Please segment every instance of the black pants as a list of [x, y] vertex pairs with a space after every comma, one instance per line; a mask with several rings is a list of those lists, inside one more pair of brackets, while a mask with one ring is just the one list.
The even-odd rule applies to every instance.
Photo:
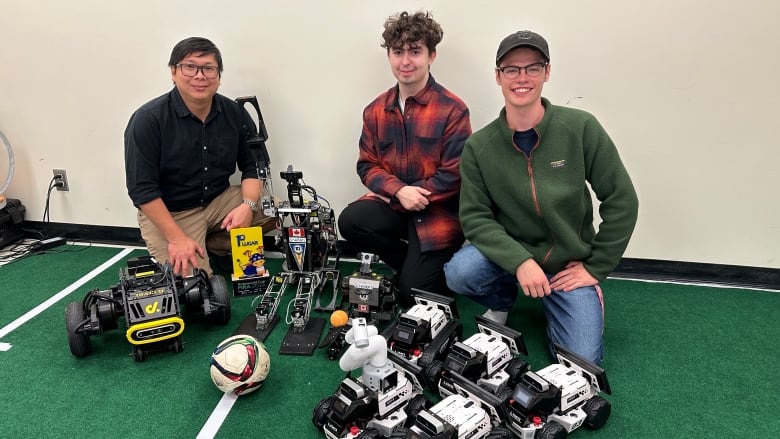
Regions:
[[414, 304], [410, 289], [416, 288], [447, 296], [452, 294], [445, 283], [443, 267], [460, 247], [459, 245], [440, 250], [421, 252], [419, 239], [414, 224], [413, 216], [392, 210], [386, 203], [376, 200], [359, 200], [350, 204], [343, 210], [338, 218], [339, 231], [346, 240], [359, 251], [376, 254], [384, 262], [397, 272], [401, 306], [408, 307]]

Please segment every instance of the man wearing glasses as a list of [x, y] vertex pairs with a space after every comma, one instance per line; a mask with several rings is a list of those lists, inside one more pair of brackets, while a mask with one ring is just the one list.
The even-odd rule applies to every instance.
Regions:
[[[192, 37], [181, 41], [173, 49], [168, 63], [174, 87], [171, 91], [143, 105], [131, 117], [125, 132], [125, 163], [128, 194], [138, 210], [137, 217], [140, 230], [151, 255], [161, 263], [169, 261], [177, 274], [190, 275], [193, 266], [212, 272], [206, 248], [218, 255], [225, 255], [230, 248], [229, 229], [260, 224], [264, 230], [273, 226], [275, 219], [264, 216], [256, 205], [262, 194], [256, 161], [246, 143], [248, 133], [256, 131], [254, 123], [244, 109], [232, 100], [217, 93], [223, 68], [220, 50], [208, 38]], [[237, 166], [241, 173], [241, 186], [231, 186], [229, 180]]]
[[[498, 118], [471, 136], [465, 144], [460, 167], [462, 178], [459, 215], [465, 235], [471, 243], [460, 250], [445, 266], [446, 281], [452, 290], [466, 295], [489, 309], [484, 316], [504, 324], [515, 303], [519, 285], [524, 295], [541, 299], [547, 319], [547, 332], [551, 343], [557, 343], [600, 365], [603, 357], [603, 302], [599, 284], [615, 268], [627, 246], [637, 220], [638, 200], [630, 178], [611, 139], [595, 117], [583, 111], [554, 105], [542, 95], [543, 84], [549, 79], [551, 70], [548, 43], [535, 32], [519, 31], [502, 40], [497, 51], [495, 77], [504, 97], [505, 105]], [[593, 207], [589, 187], [600, 201], [599, 213], [602, 220], [596, 233], [593, 221]]]
[[360, 251], [375, 253], [398, 274], [399, 301], [404, 307], [414, 304], [410, 289], [415, 288], [441, 293], [447, 291], [442, 267], [462, 244], [464, 239], [457, 216], [460, 179], [458, 165], [464, 142], [471, 133], [469, 110], [460, 98], [435, 81], [429, 70], [437, 55], [436, 47], [443, 37], [441, 26], [426, 12], [402, 12], [386, 20], [382, 37], [391, 71], [398, 83], [378, 97], [363, 110], [363, 127], [359, 142], [357, 172], [368, 193], [345, 208], [339, 216], [339, 229], [343, 237]]

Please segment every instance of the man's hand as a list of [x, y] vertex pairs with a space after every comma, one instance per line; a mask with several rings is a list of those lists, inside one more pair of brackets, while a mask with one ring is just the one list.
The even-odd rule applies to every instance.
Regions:
[[550, 281], [551, 287], [556, 290], [560, 290], [567, 292], [581, 287], [598, 285], [598, 281], [584, 268], [584, 264], [579, 261], [574, 261], [568, 263], [564, 269], [553, 276]]
[[228, 213], [221, 223], [221, 229], [229, 231], [234, 228], [247, 227], [251, 225], [254, 215], [254, 214], [248, 204], [242, 203]]
[[517, 267], [515, 274], [518, 282], [523, 291], [524, 295], [535, 298], [540, 298], [550, 295], [552, 291], [546, 275], [539, 265], [532, 259], [528, 259]]
[[420, 211], [425, 209], [429, 203], [427, 196], [431, 194], [431, 192], [423, 188], [416, 186], [404, 186], [396, 192], [394, 196], [406, 210], [413, 211]]
[[169, 261], [173, 268], [175, 274], [186, 276], [190, 276], [193, 270], [189, 267], [200, 268], [196, 254], [202, 258], [206, 257], [205, 249], [188, 236], [184, 236], [181, 240], [173, 241], [169, 241], [168, 245]]

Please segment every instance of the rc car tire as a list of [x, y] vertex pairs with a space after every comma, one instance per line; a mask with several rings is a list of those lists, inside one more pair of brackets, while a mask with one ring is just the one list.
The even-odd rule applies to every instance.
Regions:
[[231, 313], [230, 296], [225, 278], [220, 275], [212, 275], [209, 279], [211, 290], [210, 301], [216, 304], [217, 308], [211, 315], [212, 322], [219, 325], [224, 325], [228, 323], [231, 317]]
[[382, 437], [381, 433], [376, 429], [372, 428], [368, 428], [360, 432], [356, 438], [357, 439], [378, 439]]
[[540, 429], [536, 431], [535, 439], [564, 439], [567, 437], [567, 433], [565, 429], [562, 425], [555, 422], [548, 422]]
[[595, 396], [583, 404], [583, 410], [586, 415], [585, 425], [591, 429], [599, 429], [606, 423], [611, 413], [611, 404], [605, 399], [599, 396]]
[[506, 372], [509, 376], [508, 386], [513, 387], [518, 383], [522, 376], [528, 369], [529, 367], [527, 362], [519, 358], [513, 358], [507, 365], [505, 369]]
[[424, 377], [425, 383], [422, 384], [429, 390], [438, 393], [438, 380], [440, 376], [441, 372], [443, 368], [443, 362], [439, 360], [434, 360], [430, 365], [425, 368], [424, 373]]
[[90, 353], [90, 349], [89, 336], [76, 332], [77, 327], [85, 320], [85, 314], [82, 302], [71, 302], [66, 305], [65, 315], [69, 346], [72, 354], [79, 358], [84, 357]]
[[146, 353], [143, 348], [139, 347], [135, 347], [133, 351], [133, 357], [136, 362], [143, 362], [146, 358]]
[[178, 338], [177, 336], [173, 342], [170, 346], [170, 350], [174, 353], [180, 353], [183, 349], [183, 342], [180, 336]]
[[503, 387], [502, 389], [497, 392], [496, 397], [504, 403], [510, 399], [512, 397], [513, 393], [513, 389], [508, 387]]
[[507, 428], [503, 426], [495, 426], [485, 438], [488, 439], [510, 439], [514, 438], [514, 434]]
[[330, 396], [321, 400], [315, 408], [312, 415], [312, 421], [315, 426], [319, 429], [323, 428], [327, 421], [327, 415], [329, 414], [332, 404], [336, 398], [335, 396]]
[[401, 427], [396, 430], [390, 434], [389, 439], [406, 439], [408, 435], [409, 430], [407, 428]]
[[409, 401], [404, 409], [407, 415], [406, 427], [413, 425], [416, 419], [420, 412], [430, 407], [430, 403], [427, 398], [423, 395], [416, 395]]

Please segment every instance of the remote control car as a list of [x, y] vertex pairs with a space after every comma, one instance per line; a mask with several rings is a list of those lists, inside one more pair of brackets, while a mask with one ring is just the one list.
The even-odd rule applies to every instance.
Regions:
[[419, 412], [413, 425], [409, 428], [406, 437], [417, 439], [509, 439], [514, 436], [511, 431], [502, 426], [492, 426], [491, 419], [487, 411], [483, 409], [480, 403], [459, 394], [454, 394], [446, 397], [431, 408]]
[[528, 370], [528, 364], [516, 355], [527, 355], [527, 350], [522, 334], [504, 325], [499, 324], [480, 316], [475, 316], [476, 324], [479, 331], [463, 341], [457, 341], [452, 345], [448, 354], [443, 362], [438, 385], [438, 391], [442, 397], [458, 393], [451, 379], [451, 372], [456, 372], [496, 395], [506, 396], [511, 392], [518, 380]]
[[611, 414], [611, 404], [598, 394], [602, 392], [611, 394], [605, 371], [591, 362], [559, 345], [555, 345], [555, 354], [559, 363], [552, 364], [536, 372], [529, 371], [524, 374], [508, 401], [508, 413], [507, 426], [522, 438], [547, 438], [564, 439], [567, 434], [584, 425], [592, 429], [602, 428]]
[[412, 289], [416, 304], [397, 318], [395, 322], [391, 323], [384, 332], [388, 342], [388, 349], [399, 354], [408, 361], [420, 367], [423, 372], [423, 380], [427, 389], [435, 391], [439, 372], [441, 368], [441, 361], [446, 355], [451, 345], [462, 337], [463, 325], [457, 318], [459, 317], [454, 299], [436, 294], [416, 289]]
[[120, 270], [120, 282], [106, 290], [95, 289], [88, 292], [82, 302], [70, 302], [65, 309], [66, 326], [71, 353], [77, 357], [84, 357], [90, 353], [89, 337], [118, 327], [118, 320], [123, 317], [127, 326], [126, 337], [133, 346], [133, 356], [136, 361], [143, 361], [149, 353], [160, 351], [180, 352], [183, 348], [182, 333], [185, 327], [181, 304], [190, 312], [198, 309], [215, 324], [225, 325], [231, 317], [230, 296], [225, 279], [218, 275], [210, 276], [204, 271], [196, 269], [191, 277], [175, 275], [170, 263], [160, 264], [148, 255], [128, 260], [127, 267]]
[[428, 406], [428, 401], [422, 394], [422, 388], [417, 377], [419, 370], [416, 366], [388, 352], [386, 342], [374, 325], [367, 325], [364, 318], [356, 318], [351, 321], [351, 328], [344, 337], [350, 346], [339, 361], [340, 368], [347, 373], [362, 367], [362, 375], [356, 379], [348, 375], [340, 384], [335, 394], [320, 401], [313, 412], [312, 422], [318, 429], [322, 429], [328, 438], [333, 439], [390, 437], [394, 433], [402, 431], [411, 423], [419, 412]]
[[454, 387], [457, 392], [476, 401], [490, 413], [493, 425], [505, 425], [520, 439], [565, 439], [568, 434], [583, 425], [593, 429], [601, 428], [607, 421], [611, 413], [611, 405], [600, 393], [612, 394], [604, 370], [578, 355], [556, 344], [555, 351], [558, 362], [550, 365], [536, 372], [525, 371], [509, 397], [497, 396], [460, 375], [456, 372], [452, 372]]

